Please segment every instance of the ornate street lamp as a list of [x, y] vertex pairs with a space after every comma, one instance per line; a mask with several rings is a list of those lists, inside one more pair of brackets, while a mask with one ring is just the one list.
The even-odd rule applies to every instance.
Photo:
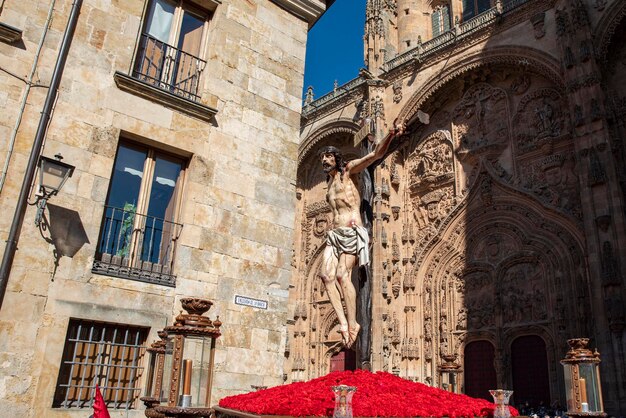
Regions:
[[55, 159], [43, 156], [39, 158], [39, 189], [37, 193], [37, 211], [35, 219], [35, 225], [39, 226], [48, 199], [59, 192], [69, 177], [71, 177], [75, 168], [74, 166], [62, 162], [63, 156], [59, 153], [55, 155]]
[[[204, 315], [210, 308], [213, 302], [196, 298], [183, 298], [180, 303], [187, 314], [180, 313], [172, 326], [168, 326], [159, 334], [161, 341], [154, 343], [148, 351], [152, 354], [148, 371], [148, 387], [143, 400], [147, 407], [145, 414], [149, 417], [167, 417], [210, 416], [212, 378], [216, 339], [221, 335], [219, 316], [214, 322]], [[166, 405], [159, 404], [166, 401]]]
[[600, 355], [595, 349], [593, 353], [588, 347], [589, 338], [576, 338], [567, 341], [570, 347], [565, 357], [561, 362], [564, 367], [566, 396], [567, 402], [567, 414], [571, 417], [602, 417], [607, 415], [603, 412], [603, 407], [599, 371]]
[[455, 362], [458, 356], [457, 354], [445, 354], [440, 356], [443, 360], [443, 363], [438, 366], [439, 376], [440, 388], [444, 389], [453, 393], [461, 393], [458, 375], [462, 372], [461, 365]]

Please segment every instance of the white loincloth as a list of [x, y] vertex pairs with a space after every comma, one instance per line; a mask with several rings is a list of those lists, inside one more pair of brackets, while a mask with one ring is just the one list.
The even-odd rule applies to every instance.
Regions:
[[335, 257], [339, 258], [340, 254], [344, 253], [357, 255], [359, 262], [359, 266], [363, 266], [369, 264], [369, 238], [367, 230], [361, 226], [356, 226], [352, 227], [341, 227], [330, 230], [327, 233], [326, 242], [333, 250]]

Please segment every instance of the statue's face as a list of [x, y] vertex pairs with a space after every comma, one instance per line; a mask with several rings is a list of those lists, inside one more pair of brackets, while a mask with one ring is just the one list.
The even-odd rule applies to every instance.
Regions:
[[327, 174], [336, 169], [337, 167], [336, 159], [334, 154], [330, 153], [325, 153], [320, 155], [323, 171]]
[[432, 220], [436, 219], [438, 216], [438, 203], [436, 202], [432, 202], [427, 205], [427, 211], [429, 219]]
[[561, 179], [560, 178], [560, 168], [556, 167], [558, 168], [551, 168], [547, 170], [546, 169], [545, 175], [546, 183], [550, 186], [555, 186], [559, 184]]

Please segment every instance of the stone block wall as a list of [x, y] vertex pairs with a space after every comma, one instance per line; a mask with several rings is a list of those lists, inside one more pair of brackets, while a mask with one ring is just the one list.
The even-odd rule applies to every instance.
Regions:
[[[147, 2], [136, 0], [114, 1], [84, 0], [42, 154], [50, 157], [60, 152], [77, 170], [45, 212], [46, 222], [62, 226], [67, 235], [61, 238], [79, 248], [73, 255], [56, 257], [50, 230], [33, 226], [35, 211], [31, 205], [27, 211], [0, 318], [0, 411], [11, 411], [11, 416], [86, 417], [86, 410], [51, 409], [69, 318], [77, 318], [149, 327], [148, 346], [180, 310], [180, 297], [202, 297], [216, 302], [208, 316], [221, 316], [223, 334], [217, 345], [213, 399], [251, 390], [251, 385], [275, 385], [281, 383], [294, 219], [295, 179], [305, 47], [308, 23], [270, 1], [226, 0], [218, 5], [210, 21], [200, 104], [218, 109], [210, 123], [118, 88], [114, 73], [130, 74]], [[184, 225], [177, 243], [173, 271], [177, 277], [175, 288], [94, 274], [92, 268], [117, 147], [121, 137], [182, 157], [188, 162], [184, 177], [184, 189], [178, 221]], [[49, 82], [72, 4], [70, 0], [4, 1], [0, 21], [23, 30], [23, 39], [15, 44], [0, 43], [0, 126], [2, 163], [9, 161], [7, 177], [0, 191], [0, 242], [5, 242]], [[268, 301], [267, 311], [233, 304], [236, 294]], [[27, 75], [37, 58], [36, 69], [22, 114], [19, 107], [27, 85]], [[50, 8], [52, 19], [38, 59], [36, 53]], [[10, 152], [9, 139], [19, 117], [14, 149]], [[123, 416], [143, 416], [141, 409]]]

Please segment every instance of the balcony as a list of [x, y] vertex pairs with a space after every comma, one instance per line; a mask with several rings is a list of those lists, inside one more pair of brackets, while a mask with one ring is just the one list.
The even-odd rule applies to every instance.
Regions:
[[416, 47], [401, 54], [383, 64], [384, 71], [389, 72], [409, 62], [415, 61], [421, 62], [432, 56], [437, 55], [440, 51], [458, 43], [464, 41], [477, 32], [494, 25], [498, 22], [500, 18], [524, 6], [531, 4], [533, 0], [497, 0], [495, 6], [473, 17], [462, 23], [455, 25], [448, 31], [424, 43], [419, 42]]
[[202, 102], [201, 91], [201, 81], [207, 62], [157, 39], [143, 32], [140, 37], [138, 50], [134, 65], [129, 75], [119, 72], [115, 73], [114, 78], [117, 86], [121, 89], [206, 121], [212, 122], [217, 110]]
[[176, 277], [172, 273], [175, 243], [182, 229], [182, 225], [159, 218], [137, 213], [132, 209], [124, 209], [106, 206], [98, 248], [92, 269], [94, 273], [174, 287]]
[[176, 95], [194, 101], [199, 101], [199, 81], [206, 66], [206, 61], [185, 52], [144, 33], [140, 38], [140, 44], [132, 77], [145, 82]]

